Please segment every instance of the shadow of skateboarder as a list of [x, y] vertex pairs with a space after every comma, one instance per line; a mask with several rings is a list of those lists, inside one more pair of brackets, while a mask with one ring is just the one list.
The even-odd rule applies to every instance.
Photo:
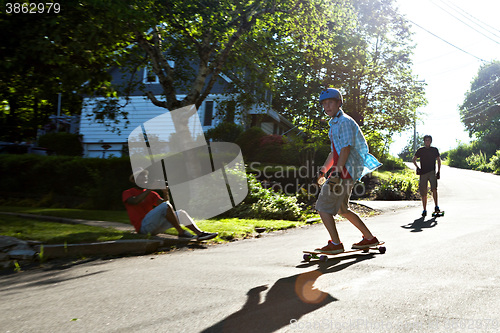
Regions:
[[[373, 254], [361, 256], [351, 256], [342, 258], [356, 258], [356, 260], [337, 265], [342, 260], [332, 260], [326, 263], [320, 263], [318, 269], [311, 271], [279, 279], [269, 290], [268, 285], [258, 286], [249, 290], [247, 294], [247, 301], [240, 310], [201, 332], [203, 333], [220, 332], [257, 332], [262, 333], [273, 332], [298, 320], [305, 315], [338, 300], [327, 293], [315, 288], [314, 285], [318, 278], [325, 274], [337, 272], [346, 268], [353, 264], [369, 259], [374, 258]], [[262, 303], [262, 293], [268, 289], [265, 299]], [[297, 266], [303, 268], [310, 267], [311, 264]]]
[[424, 228], [425, 229], [436, 227], [437, 223], [435, 216], [430, 219], [426, 221], [424, 217], [421, 217], [406, 225], [400, 226], [405, 229], [410, 229], [410, 232], [422, 232]]

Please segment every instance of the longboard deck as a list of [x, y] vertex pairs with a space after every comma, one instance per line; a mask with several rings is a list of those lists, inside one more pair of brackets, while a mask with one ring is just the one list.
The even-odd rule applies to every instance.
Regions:
[[321, 261], [326, 261], [328, 260], [328, 256], [334, 256], [349, 253], [360, 252], [367, 253], [371, 250], [378, 250], [383, 255], [386, 251], [386, 247], [382, 246], [379, 246], [385, 244], [384, 240], [383, 242], [380, 242], [376, 245], [361, 249], [353, 249], [346, 251], [334, 254], [318, 251], [303, 251], [304, 255], [303, 254], [303, 258], [305, 261], [309, 261], [312, 259], [318, 259]]

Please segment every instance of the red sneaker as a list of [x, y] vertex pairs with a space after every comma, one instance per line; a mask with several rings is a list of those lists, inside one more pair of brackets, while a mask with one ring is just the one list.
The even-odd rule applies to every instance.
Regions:
[[329, 241], [327, 245], [321, 248], [314, 249], [316, 250], [314, 251], [330, 254], [336, 254], [344, 252], [344, 248], [342, 243], [335, 245], [330, 241]]
[[378, 245], [379, 243], [378, 239], [375, 236], [373, 239], [369, 240], [363, 237], [362, 241], [359, 242], [352, 245], [352, 249], [363, 249]]

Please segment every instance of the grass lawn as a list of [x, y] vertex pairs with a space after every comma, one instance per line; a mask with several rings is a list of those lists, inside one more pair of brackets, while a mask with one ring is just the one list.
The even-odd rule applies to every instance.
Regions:
[[[128, 239], [147, 238], [147, 236], [138, 234], [97, 227], [59, 223], [5, 215], [0, 215], [0, 235], [10, 236], [25, 240], [37, 240], [47, 244], [62, 243], [72, 244], [77, 243]], [[228, 219], [214, 219], [195, 221], [201, 230], [212, 232], [218, 232], [219, 236], [210, 242], [219, 243], [256, 236], [255, 227], [264, 227], [268, 231], [281, 230], [306, 225], [306, 221], [266, 220], [230, 218]], [[79, 219], [120, 222], [130, 224], [126, 211], [106, 211], [71, 209], [0, 206], [0, 211]], [[167, 230], [168, 234], [177, 235], [176, 229]]]
[[[73, 244], [77, 243], [106, 241], [124, 239], [143, 239], [149, 237], [131, 232], [123, 232], [118, 230], [82, 225], [67, 224], [5, 215], [0, 215], [0, 235], [15, 237], [19, 239], [40, 241], [46, 244]], [[268, 220], [228, 218], [195, 221], [201, 230], [212, 232], [218, 232], [219, 236], [209, 242], [216, 243], [222, 243], [257, 236], [256, 227], [266, 228], [266, 232], [288, 229], [308, 225], [307, 221]], [[83, 210], [79, 209], [47, 208], [0, 206], [0, 211], [79, 219], [119, 222], [129, 224], [129, 220], [126, 211]], [[356, 205], [351, 206], [359, 214], [364, 217], [373, 215], [373, 211], [367, 211]], [[172, 228], [165, 232], [177, 236], [176, 230]], [[312, 214], [307, 218], [315, 218], [320, 216]]]
[[130, 224], [129, 219], [125, 210], [121, 211], [95, 210], [72, 209], [58, 208], [42, 208], [6, 206], [0, 206], [0, 212], [9, 212], [40, 215], [59, 217], [63, 218], [82, 219], [86, 220], [109, 221]]
[[128, 232], [124, 232], [113, 229], [81, 225], [66, 224], [62, 223], [43, 221], [12, 216], [0, 215], [0, 235], [13, 237], [24, 240], [31, 240], [40, 241], [46, 244], [68, 244], [109, 241], [124, 239], [143, 239], [148, 237], [146, 236]]

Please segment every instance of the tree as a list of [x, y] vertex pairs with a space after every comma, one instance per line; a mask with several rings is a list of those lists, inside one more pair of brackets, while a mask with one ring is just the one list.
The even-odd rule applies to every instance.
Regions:
[[[413, 123], [417, 108], [425, 104], [424, 85], [414, 79], [411, 68], [412, 64], [411, 57], [413, 50], [411, 43], [411, 33], [408, 24], [395, 9], [392, 0], [364, 0], [350, 2], [356, 20], [350, 24], [340, 25], [336, 22], [329, 28], [331, 38], [323, 40], [331, 45], [332, 53], [324, 58], [307, 57], [292, 58], [286, 68], [293, 69], [293, 63], [298, 63], [299, 69], [296, 73], [292, 71], [282, 72], [279, 79], [285, 85], [276, 90], [284, 91], [280, 102], [290, 115], [300, 118], [304, 129], [317, 129], [322, 116], [322, 111], [317, 100], [318, 92], [321, 87], [331, 86], [340, 88], [344, 94], [345, 100], [343, 108], [360, 124], [371, 146], [379, 146], [383, 151], [393, 133], [404, 131]], [[301, 97], [301, 91], [306, 93]]]
[[70, 113], [79, 113], [81, 106], [81, 98], [78, 93], [91, 93], [98, 89], [104, 96], [112, 91], [102, 88], [109, 84], [110, 77], [106, 70], [116, 64], [130, 39], [130, 32], [123, 29], [124, 23], [134, 19], [141, 20], [137, 12], [119, 0], [112, 0], [104, 2], [97, 0], [68, 0], [61, 4], [61, 13], [52, 12], [40, 14], [5, 13], [0, 18], [0, 29], [4, 32], [0, 51], [0, 100], [3, 102], [0, 117], [2, 121], [3, 136], [11, 140], [20, 140], [27, 136], [34, 137], [37, 128], [47, 121], [48, 115], [56, 113], [57, 93], [63, 93], [64, 111]]
[[[159, 100], [151, 91], [145, 92], [154, 105], [171, 110], [193, 104], [198, 108], [210, 92], [219, 74], [223, 73], [231, 77], [232, 86], [226, 93], [245, 92], [234, 97], [240, 109], [252, 104], [266, 102], [265, 92], [274, 90], [273, 81], [279, 73], [276, 58], [289, 56], [302, 52], [310, 55], [314, 49], [328, 50], [327, 45], [321, 45], [321, 38], [325, 38], [326, 24], [341, 16], [337, 13], [346, 12], [343, 8], [344, 0], [293, 0], [239, 1], [168, 1], [164, 6], [156, 6], [153, 12], [158, 23], [148, 31], [134, 29], [135, 42], [146, 54], [152, 70], [158, 77], [163, 90], [163, 100]], [[177, 94], [185, 87], [185, 97], [181, 100], [177, 100]], [[168, 60], [175, 61], [175, 69], [169, 64]], [[196, 71], [189, 71], [194, 62]]]
[[346, 101], [344, 107], [362, 127], [365, 136], [374, 138], [376, 142], [388, 142], [394, 133], [403, 131], [410, 127], [415, 117], [415, 110], [426, 103], [424, 96], [423, 84], [416, 81], [412, 73], [412, 64], [411, 57], [414, 47], [410, 44], [411, 34], [408, 24], [397, 12], [393, 5], [393, 0], [366, 0], [352, 2], [358, 14], [359, 25], [352, 31], [346, 31], [341, 37], [344, 50], [337, 59], [333, 59], [332, 67], [330, 67], [328, 82], [339, 85], [345, 91]]
[[469, 132], [471, 138], [473, 135], [481, 141], [495, 144], [496, 148], [500, 147], [500, 61], [492, 61], [492, 62], [482, 65], [478, 72], [477, 76], [472, 81], [470, 90], [466, 94], [463, 104], [460, 107], [461, 120]]
[[416, 141], [415, 143], [415, 139], [413, 136], [409, 139], [407, 143], [400, 153], [398, 155], [402, 160], [407, 162], [411, 161], [416, 152], [414, 148], [415, 147], [421, 147], [424, 141], [423, 138], [424, 136], [418, 133], [416, 133]]

